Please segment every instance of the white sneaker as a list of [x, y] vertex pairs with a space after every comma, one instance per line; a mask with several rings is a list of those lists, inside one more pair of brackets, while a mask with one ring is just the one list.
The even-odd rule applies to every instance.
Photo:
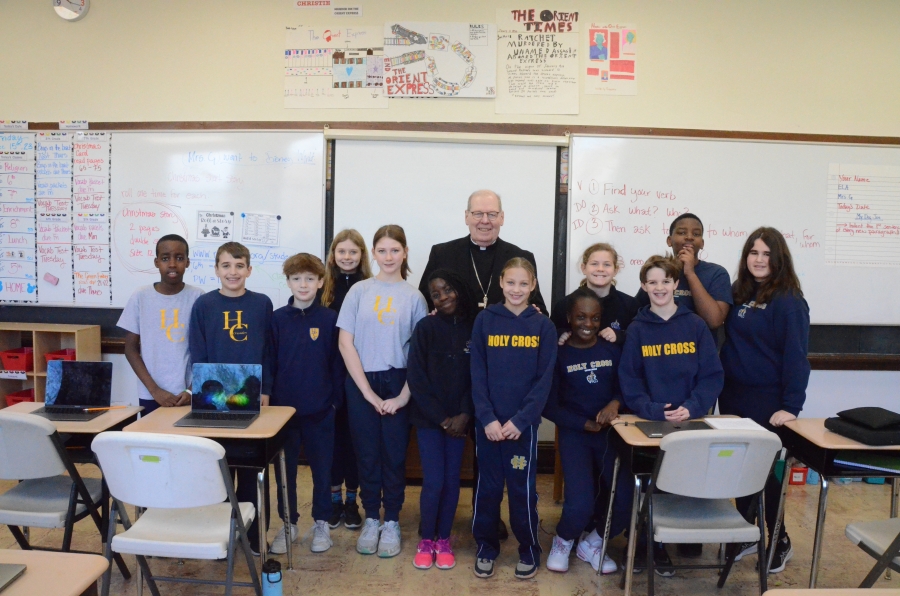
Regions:
[[[578, 544], [576, 551], [578, 558], [583, 561], [589, 562], [594, 570], [597, 571], [600, 561], [600, 554], [602, 550], [603, 540], [595, 530]], [[618, 568], [616, 563], [606, 554], [604, 557], [601, 574], [607, 574], [615, 573]]]
[[366, 518], [357, 542], [356, 550], [361, 554], [374, 554], [377, 549], [379, 541], [380, 527], [379, 520], [372, 518]]
[[319, 553], [324, 552], [331, 548], [333, 542], [330, 536], [330, 530], [327, 521], [323, 520], [316, 520], [312, 530], [313, 535], [310, 548], [313, 553]]
[[[287, 551], [284, 526], [282, 522], [279, 528], [278, 532], [271, 545], [269, 552], [276, 554], [285, 554]], [[291, 524], [291, 541], [292, 543], [296, 542], [298, 535], [298, 529], [296, 524]]]
[[551, 551], [547, 559], [547, 568], [552, 571], [560, 572], [564, 572], [568, 571], [569, 563], [569, 557], [575, 540], [565, 540], [557, 535], [553, 540]]
[[378, 544], [378, 556], [382, 558], [388, 558], [393, 557], [399, 554], [401, 550], [401, 537], [399, 524], [395, 521], [390, 521], [385, 523], [382, 527], [381, 535]]

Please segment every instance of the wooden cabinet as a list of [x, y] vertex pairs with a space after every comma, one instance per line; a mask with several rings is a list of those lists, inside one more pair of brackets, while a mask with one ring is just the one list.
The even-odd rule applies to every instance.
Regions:
[[35, 401], [43, 402], [45, 394], [47, 369], [45, 354], [68, 348], [75, 349], [77, 361], [101, 361], [101, 338], [100, 325], [80, 325], [25, 323], [0, 323], [0, 352], [30, 345], [33, 349], [33, 370], [25, 372], [25, 379], [0, 378], [0, 408], [6, 406], [5, 395], [31, 388], [35, 389]]

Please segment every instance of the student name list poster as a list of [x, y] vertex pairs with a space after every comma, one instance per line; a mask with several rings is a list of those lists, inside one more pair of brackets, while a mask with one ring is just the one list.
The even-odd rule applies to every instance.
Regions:
[[498, 35], [498, 91], [495, 112], [502, 114], [579, 114], [578, 55], [578, 13], [535, 9], [497, 9]]
[[384, 82], [386, 95], [391, 98], [442, 97], [495, 98], [497, 85], [496, 66], [496, 25], [481, 23], [427, 23], [394, 21], [386, 23], [384, 29]]
[[597, 95], [636, 95], [637, 31], [633, 25], [611, 24], [592, 24], [587, 28], [587, 52], [585, 84], [585, 93]]
[[284, 61], [284, 108], [388, 108], [388, 103], [384, 91], [383, 31], [378, 27], [287, 27]]

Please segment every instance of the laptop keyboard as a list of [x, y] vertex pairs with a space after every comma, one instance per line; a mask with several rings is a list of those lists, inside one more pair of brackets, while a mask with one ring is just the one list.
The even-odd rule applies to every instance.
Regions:
[[256, 412], [214, 412], [194, 411], [189, 414], [188, 418], [192, 420], [246, 420], [251, 419], [259, 414]]

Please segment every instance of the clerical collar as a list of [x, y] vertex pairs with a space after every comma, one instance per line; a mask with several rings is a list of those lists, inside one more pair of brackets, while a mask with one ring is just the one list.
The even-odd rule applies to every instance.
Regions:
[[496, 238], [490, 245], [486, 246], [488, 247], [478, 245], [472, 238], [470, 234], [470, 242], [476, 247], [483, 251], [487, 250], [487, 248], [492, 247], [494, 246], [497, 240]]

